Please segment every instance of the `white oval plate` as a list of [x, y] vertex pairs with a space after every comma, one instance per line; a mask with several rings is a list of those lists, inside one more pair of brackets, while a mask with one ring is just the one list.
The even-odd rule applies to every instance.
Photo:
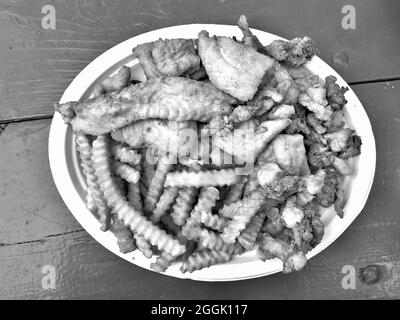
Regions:
[[[85, 207], [85, 191], [86, 185], [79, 164], [71, 127], [64, 123], [59, 113], [55, 113], [51, 126], [49, 138], [49, 158], [52, 175], [59, 192], [70, 211], [86, 231], [97, 241], [109, 250], [126, 260], [137, 265], [150, 270], [150, 264], [154, 259], [147, 259], [138, 251], [127, 254], [120, 254], [115, 237], [110, 231], [104, 232], [100, 231], [99, 222]], [[375, 170], [376, 154], [374, 137], [368, 117], [362, 105], [354, 92], [350, 89], [346, 94], [348, 102], [346, 108], [346, 116], [349, 126], [353, 127], [361, 137], [363, 142], [361, 154], [355, 162], [356, 168], [354, 175], [345, 182], [348, 199], [343, 220], [336, 216], [332, 210], [326, 210], [323, 216], [323, 220], [326, 226], [324, 238], [318, 246], [308, 253], [306, 257], [311, 258], [329, 246], [334, 240], [340, 236], [363, 209], [372, 185]], [[60, 103], [75, 101], [88, 98], [95, 83], [104, 77], [111, 75], [123, 65], [131, 66], [136, 79], [144, 80], [144, 76], [138, 61], [134, 59], [131, 53], [132, 48], [139, 44], [164, 38], [197, 38], [198, 33], [202, 30], [206, 30], [215, 35], [241, 38], [242, 34], [237, 26], [206, 24], [193, 24], [169, 27], [142, 34], [127, 40], [113, 47], [101, 55], [92, 62], [74, 79], [61, 98]], [[257, 259], [254, 250], [235, 258], [230, 262], [190, 273], [183, 274], [179, 270], [179, 264], [175, 264], [168, 269], [165, 274], [174, 277], [205, 281], [233, 281], [259, 277], [282, 271], [282, 263], [276, 259], [263, 262]], [[343, 86], [348, 86], [344, 80], [327, 64], [318, 57], [314, 57], [308, 64], [310, 70], [321, 77], [332, 75], [338, 78], [338, 83]], [[253, 29], [254, 33], [264, 45], [276, 39], [283, 39], [267, 32]]]

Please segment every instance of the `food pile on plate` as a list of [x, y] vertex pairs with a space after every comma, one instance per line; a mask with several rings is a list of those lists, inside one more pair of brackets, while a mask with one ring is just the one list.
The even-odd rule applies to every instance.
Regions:
[[121, 252], [141, 251], [148, 258], [157, 256], [151, 268], [163, 273], [172, 263], [181, 262], [181, 272], [190, 272], [231, 260], [234, 256], [255, 249], [261, 260], [277, 258], [283, 261], [283, 272], [299, 271], [306, 263], [306, 253], [320, 243], [325, 231], [320, 215], [321, 208], [333, 206], [339, 216], [343, 217], [346, 198], [343, 186], [344, 177], [352, 173], [350, 158], [360, 154], [361, 139], [354, 131], [346, 126], [344, 118], [346, 88], [340, 87], [333, 76], [322, 79], [308, 70], [306, 64], [316, 53], [313, 41], [308, 37], [274, 41], [264, 46], [252, 33], [245, 17], [241, 15], [238, 24], [243, 33], [243, 39], [213, 36], [202, 30], [196, 39], [167, 39], [139, 45], [132, 50], [139, 61], [148, 80], [142, 83], [132, 79], [131, 69], [125, 66], [114, 75], [97, 84], [89, 100], [54, 105], [65, 121], [72, 126], [87, 184], [86, 196], [87, 208], [97, 216], [103, 231], [111, 230], [116, 236]]

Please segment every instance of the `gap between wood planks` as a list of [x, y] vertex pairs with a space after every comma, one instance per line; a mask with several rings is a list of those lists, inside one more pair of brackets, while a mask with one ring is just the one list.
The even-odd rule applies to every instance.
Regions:
[[0, 243], [0, 248], [3, 247], [15, 245], [27, 244], [40, 242], [44, 242], [52, 238], [63, 236], [70, 234], [81, 232], [87, 232], [83, 229], [77, 229], [79, 230], [75, 230], [57, 234], [51, 234], [44, 237], [45, 238], [31, 240], [19, 242], [11, 243]]
[[[0, 116], [0, 134], [5, 131], [7, 126], [10, 124], [25, 122], [38, 120], [49, 119], [53, 118], [53, 114], [45, 114], [43, 115], [39, 115], [6, 119], [2, 119]], [[43, 238], [30, 240], [21, 242], [9, 243], [0, 243], [0, 248], [6, 246], [17, 245], [31, 243], [42, 242], [47, 240], [50, 238], [62, 236], [73, 233], [82, 232], [86, 231], [83, 229], [76, 230], [70, 231], [58, 234], [54, 234], [48, 235]], [[349, 82], [347, 83], [351, 86], [354, 86], [373, 83], [378, 83], [385, 82], [396, 81], [400, 80], [400, 77], [389, 77], [387, 78], [383, 78], [364, 80]]]
[[[5, 130], [8, 124], [24, 122], [31, 121], [47, 119], [51, 119], [53, 116], [53, 114], [45, 114], [43, 115], [36, 115], [24, 117], [14, 118], [4, 119], [0, 117], [0, 135]], [[396, 81], [400, 80], [400, 76], [396, 76], [394, 77], [390, 77], [373, 79], [369, 79], [349, 82], [347, 83], [351, 86], [367, 84], [376, 83], [395, 81]]]

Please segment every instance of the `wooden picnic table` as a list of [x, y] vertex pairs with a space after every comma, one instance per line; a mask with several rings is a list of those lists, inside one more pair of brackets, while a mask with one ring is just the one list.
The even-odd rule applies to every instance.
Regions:
[[[3, 0], [0, 5], [0, 297], [4, 299], [78, 298], [192, 299], [325, 299], [400, 298], [400, 150], [398, 146], [400, 139], [400, 5], [398, 0], [377, 1], [354, 0], [350, 3], [356, 9], [356, 29], [343, 29], [341, 24], [344, 1], [285, 0], [281, 1], [243, 1], [123, 0], [119, 1], [85, 0], [74, 1], [46, 0], [25, 1]], [[351, 85], [362, 102], [371, 120], [377, 144], [377, 165], [375, 179], [368, 202], [360, 215], [341, 237], [319, 255], [311, 259], [303, 271], [287, 275], [281, 274], [239, 282], [211, 283], [175, 279], [140, 268], [115, 256], [89, 236], [72, 216], [63, 202], [53, 182], [48, 161], [47, 145], [53, 107], [74, 77], [97, 56], [119, 42], [144, 32], [168, 26], [192, 23], [234, 24], [241, 13], [246, 14], [252, 27], [290, 38], [306, 34], [315, 39], [320, 49], [320, 56], [337, 70]], [[357, 280], [355, 289], [342, 289], [343, 266], [352, 266], [356, 269], [377, 263], [385, 273], [378, 283], [368, 285]], [[56, 10], [56, 29], [43, 29], [41, 23], [43, 15], [42, 7], [51, 4]], [[42, 288], [43, 268], [47, 265], [55, 266], [56, 275], [55, 288]]]

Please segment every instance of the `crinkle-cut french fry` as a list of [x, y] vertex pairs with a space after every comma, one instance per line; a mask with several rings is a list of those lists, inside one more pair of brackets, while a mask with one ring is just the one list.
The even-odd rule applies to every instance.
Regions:
[[198, 194], [198, 190], [194, 187], [184, 187], [178, 191], [178, 195], [176, 199], [175, 203], [172, 207], [171, 217], [172, 217], [176, 225], [182, 226], [186, 221], [191, 211], [192, 210]]
[[197, 188], [211, 186], [218, 186], [231, 185], [236, 184], [240, 176], [236, 174], [235, 169], [223, 169], [221, 170], [210, 170], [197, 172], [185, 171], [181, 171], [171, 172], [167, 174], [164, 185], [166, 187], [187, 187], [192, 186]]
[[149, 186], [147, 195], [144, 201], [144, 210], [145, 214], [150, 215], [156, 206], [157, 203], [162, 192], [165, 179], [168, 172], [172, 169], [173, 165], [171, 159], [167, 156], [163, 156], [158, 161], [156, 170]]
[[171, 206], [175, 200], [178, 195], [178, 191], [179, 189], [175, 187], [171, 188], [165, 188], [162, 194], [161, 195], [159, 200], [156, 205], [155, 209], [154, 209], [152, 214], [151, 219], [155, 223], [159, 221], [162, 216], [164, 216]]
[[153, 252], [152, 252], [150, 243], [146, 240], [145, 240], [143, 236], [140, 236], [136, 234], [134, 234], [134, 237], [137, 248], [146, 258], [150, 258], [153, 256]]
[[135, 166], [139, 164], [141, 160], [141, 155], [137, 150], [129, 148], [124, 146], [119, 143], [113, 143], [111, 149], [112, 155], [118, 160], [124, 163], [127, 163], [133, 166]]
[[141, 212], [142, 212], [143, 208], [142, 207], [142, 202], [138, 183], [130, 183], [128, 187], [128, 202], [137, 210]]
[[219, 233], [203, 228], [198, 227], [198, 240], [197, 240], [200, 246], [204, 248], [216, 250], [221, 250], [221, 249], [225, 243], [224, 242]]
[[226, 224], [227, 224], [227, 220], [224, 218], [216, 214], [212, 214], [211, 212], [202, 211], [204, 212], [201, 212], [201, 221], [204, 225], [205, 226], [218, 231], [222, 231]]
[[[111, 213], [109, 209], [101, 191], [94, 171], [92, 158], [92, 147], [89, 136], [83, 134], [75, 133], [75, 139], [80, 158], [83, 171], [86, 177], [86, 181], [88, 186], [87, 194], [91, 194], [94, 199], [96, 204], [97, 212], [101, 225], [100, 230], [105, 231], [109, 229], [111, 218]], [[89, 204], [87, 201], [87, 205], [89, 208]], [[91, 203], [90, 206], [94, 206]]]
[[230, 261], [233, 256], [228, 253], [223, 251], [219, 251], [207, 249], [200, 251], [195, 253], [188, 258], [182, 265], [180, 269], [183, 273], [188, 272], [192, 273], [194, 271], [209, 267], [212, 265], [223, 263]]
[[127, 253], [136, 250], [136, 247], [135, 242], [133, 238], [133, 234], [129, 227], [125, 226], [123, 222], [118, 217], [116, 214], [113, 214], [112, 217], [111, 231], [114, 233], [117, 239], [117, 243], [119, 247], [120, 252], [125, 253]]
[[206, 211], [197, 211], [193, 210], [190, 216], [189, 220], [182, 229], [182, 235], [186, 237], [187, 239], [192, 240], [196, 240], [199, 246], [204, 249], [211, 249], [220, 250], [224, 246], [224, 242], [221, 237], [220, 234], [210, 230], [201, 227], [201, 215]]
[[167, 253], [164, 253], [158, 257], [157, 258], [155, 262], [150, 264], [150, 268], [157, 272], [165, 272], [167, 268], [171, 265], [174, 259], [171, 255]]
[[235, 202], [241, 199], [243, 194], [244, 188], [247, 182], [247, 177], [242, 176], [238, 182], [230, 187], [230, 189], [226, 196], [224, 200], [224, 204], [228, 204], [234, 202]]
[[219, 192], [216, 188], [212, 187], [203, 187], [200, 192], [200, 194], [197, 203], [191, 212], [189, 217], [186, 222], [182, 228], [182, 232], [184, 236], [190, 235], [192, 229], [200, 226], [201, 222], [200, 216], [202, 211], [207, 211], [211, 212], [211, 210], [214, 206], [216, 202], [219, 198]]
[[95, 213], [97, 210], [97, 206], [95, 198], [94, 200], [93, 191], [92, 193], [91, 188], [88, 188], [86, 192], [86, 205], [87, 209], [93, 213]]
[[109, 145], [109, 141], [108, 137], [103, 135], [98, 137], [93, 143], [93, 157], [94, 167], [101, 189], [108, 204], [123, 222], [125, 225], [129, 226], [134, 233], [144, 237], [149, 242], [160, 250], [169, 253], [175, 257], [181, 255], [185, 250], [185, 246], [181, 244], [171, 236], [148, 220], [138, 211], [133, 208], [123, 196], [121, 192], [118, 188], [113, 178], [109, 161], [110, 157]]
[[225, 243], [220, 250], [228, 253], [231, 255], [239, 255], [246, 251], [245, 250], [245, 248], [238, 242], [236, 242], [232, 244], [227, 244]]
[[143, 149], [141, 150], [142, 160], [142, 172], [141, 179], [142, 183], [146, 186], [147, 190], [153, 178], [156, 168], [156, 163], [147, 158], [150, 157], [147, 153], [147, 149]]
[[139, 181], [140, 177], [140, 172], [134, 168], [128, 165], [123, 163], [116, 160], [114, 160], [113, 163], [113, 169], [116, 174], [126, 181], [130, 183], [135, 184]]
[[238, 242], [247, 250], [250, 250], [254, 248], [256, 241], [258, 235], [262, 227], [267, 214], [267, 210], [262, 210], [257, 213], [257, 214], [253, 216], [246, 228], [240, 235], [238, 238]]
[[242, 200], [232, 203], [223, 207], [221, 211], [222, 216], [227, 217], [232, 217], [232, 219], [224, 229], [222, 234], [222, 238], [225, 243], [234, 243], [239, 236], [242, 230], [244, 230], [251, 219], [261, 207], [265, 201], [265, 196], [261, 190], [257, 190], [246, 197]]

